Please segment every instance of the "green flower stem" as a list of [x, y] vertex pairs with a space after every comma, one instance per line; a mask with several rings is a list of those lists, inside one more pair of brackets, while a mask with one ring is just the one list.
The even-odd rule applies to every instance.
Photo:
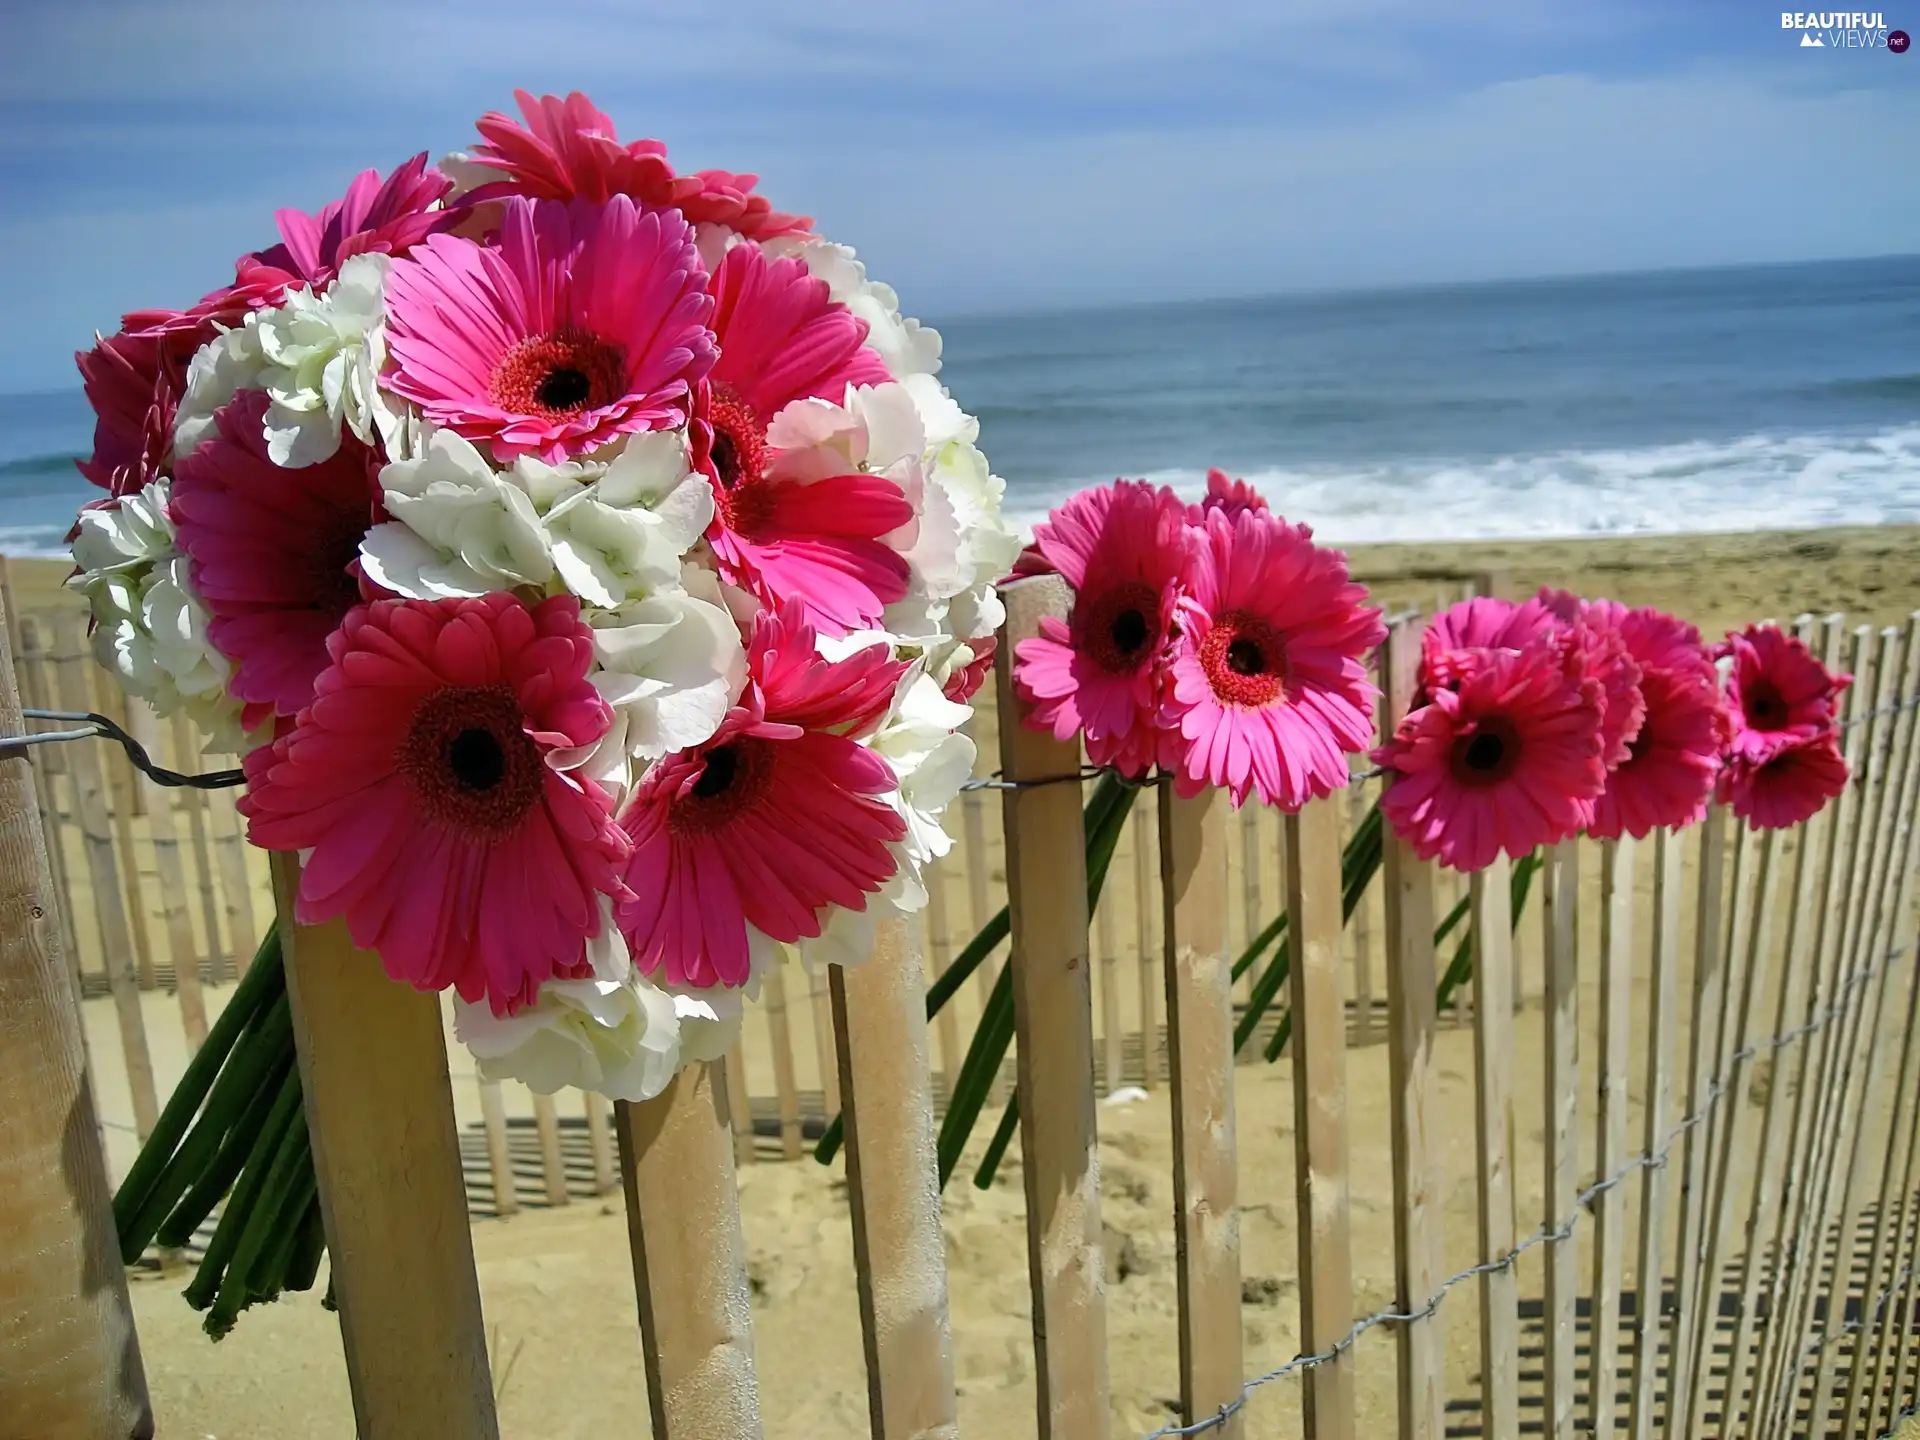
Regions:
[[[152, 1189], [169, 1164], [234, 1045], [253, 1018], [269, 1006], [284, 984], [278, 928], [272, 927], [259, 947], [252, 963], [191, 1061], [115, 1196], [113, 1204], [117, 1230], [124, 1232], [128, 1220], [143, 1210]], [[128, 1259], [138, 1259], [138, 1247]]]
[[317, 1194], [301, 1220], [286, 1274], [285, 1289], [295, 1291], [305, 1291], [312, 1288], [326, 1246], [321, 1206]]
[[283, 1079], [276, 1100], [241, 1175], [228, 1198], [218, 1225], [193, 1280], [183, 1294], [192, 1307], [201, 1311], [216, 1303], [223, 1277], [241, 1242], [243, 1230], [265, 1183], [281, 1143], [301, 1111], [301, 1091], [297, 1068]]
[[208, 1334], [217, 1340], [228, 1332], [255, 1290], [255, 1273], [274, 1244], [279, 1226], [295, 1231], [306, 1197], [299, 1189], [303, 1177], [311, 1182], [312, 1164], [304, 1111], [297, 1083], [282, 1088], [291, 1091], [294, 1103], [261, 1186], [243, 1208], [241, 1233], [218, 1287], [215, 1299], [203, 1324]]
[[165, 1248], [184, 1246], [237, 1179], [276, 1101], [283, 1081], [294, 1065], [293, 1057], [281, 1054], [270, 1071], [256, 1087], [253, 1099], [220, 1141], [219, 1150], [211, 1164], [201, 1169], [198, 1177], [160, 1225], [154, 1239]]
[[1012, 970], [1010, 961], [998, 975], [948, 1101], [937, 1142], [939, 1183], [943, 1189], [955, 1169], [980, 1112], [989, 1097], [994, 1080], [1013, 1041], [1016, 1027], [1012, 991]]
[[984, 1190], [989, 1188], [1017, 1127], [1019, 1094], [1017, 1084], [1010, 1093], [1005, 1109], [974, 1178], [976, 1188]]
[[[123, 1262], [134, 1263], [160, 1230], [168, 1231], [168, 1245], [184, 1244], [176, 1228], [164, 1223], [185, 1194], [204, 1188], [209, 1167], [217, 1167], [225, 1138], [253, 1105], [269, 1079], [293, 1053], [290, 1003], [282, 987], [269, 1010], [236, 1041], [206, 1100], [204, 1110], [151, 1186], [137, 1211], [125, 1217], [118, 1229]], [[237, 1173], [237, 1166], [229, 1169], [185, 1233], [189, 1236]]]
[[246, 1279], [246, 1297], [243, 1306], [274, 1301], [287, 1287], [287, 1277], [294, 1253], [300, 1242], [305, 1215], [317, 1202], [317, 1180], [312, 1161], [310, 1146], [303, 1135], [294, 1163], [296, 1168], [283, 1203], [271, 1222], [267, 1247]]

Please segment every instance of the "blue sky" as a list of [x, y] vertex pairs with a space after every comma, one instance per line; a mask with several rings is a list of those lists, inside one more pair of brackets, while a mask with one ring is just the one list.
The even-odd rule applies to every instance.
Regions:
[[[1229, 0], [1208, 5], [1116, 0], [832, 0], [714, 5], [618, 0], [337, 0], [327, 6], [259, 0], [7, 0], [0, 24], [0, 320], [17, 340], [0, 357], [0, 390], [66, 386], [72, 349], [127, 307], [187, 303], [227, 276], [234, 255], [271, 241], [274, 208], [317, 208], [360, 169], [463, 146], [484, 109], [511, 108], [512, 88], [586, 90], [629, 136], [660, 136], [681, 165], [758, 171], [774, 204], [814, 215], [825, 233], [850, 243], [923, 315], [1553, 273], [1920, 251], [1920, 54], [1800, 50], [1773, 8], [1711, 1]], [[1920, 0], [1886, 18], [1920, 33]]]

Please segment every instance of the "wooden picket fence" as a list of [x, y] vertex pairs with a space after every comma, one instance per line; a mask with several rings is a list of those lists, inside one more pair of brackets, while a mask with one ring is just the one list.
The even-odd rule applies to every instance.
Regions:
[[[1920, 619], [1879, 634], [1834, 617], [1800, 628], [1830, 663], [1852, 671], [1844, 743], [1856, 780], [1826, 812], [1791, 833], [1750, 833], [1716, 808], [1701, 826], [1637, 843], [1569, 841], [1546, 855], [1520, 928], [1505, 860], [1462, 882], [1388, 836], [1380, 881], [1350, 918], [1343, 913], [1340, 847], [1378, 783], [1285, 816], [1143, 791], [1097, 910], [1087, 913], [1079, 747], [1024, 728], [1003, 671], [989, 725], [995, 788], [969, 793], [922, 924], [887, 923], [866, 966], [769, 988], [747, 1045], [726, 1061], [686, 1071], [654, 1102], [584, 1107], [584, 1127], [563, 1126], [554, 1100], [533, 1103], [539, 1197], [561, 1204], [570, 1190], [565, 1140], [584, 1128], [592, 1187], [624, 1189], [655, 1440], [724, 1440], [763, 1433], [735, 1167], [760, 1155], [801, 1156], [818, 1117], [840, 1112], [873, 1435], [959, 1434], [934, 1132], [968, 1029], [964, 1009], [925, 1019], [925, 986], [1005, 894], [1010, 908], [1020, 1175], [1026, 1206], [1038, 1435], [1070, 1440], [1113, 1434], [1097, 1100], [1127, 1082], [1164, 1092], [1171, 1114], [1180, 1414], [1154, 1433], [1339, 1437], [1616, 1433], [1667, 1437], [1891, 1434], [1920, 1391], [1915, 1271], [1920, 1262], [1920, 968], [1914, 964], [1914, 819], [1920, 783]], [[356, 1420], [363, 1437], [492, 1437], [498, 1430], [468, 1224], [471, 1201], [438, 1002], [397, 985], [335, 925], [285, 930], [288, 980]], [[226, 972], [216, 919], [238, 953], [252, 891], [225, 795], [179, 809], [99, 774], [118, 756], [81, 745], [43, 748], [32, 762], [58, 888], [79, 883], [62, 827], [77, 823], [140, 1130], [155, 1101], [140, 1094], [142, 974], [177, 987], [184, 1027]], [[1234, 1022], [1247, 988], [1230, 975], [1232, 955], [1283, 905], [1289, 913], [1290, 1116], [1257, 1116], [1292, 1133], [1300, 1353], [1270, 1369], [1248, 1364], [1240, 1235]], [[26, 693], [85, 709], [75, 627], [55, 619], [51, 646], [26, 623], [16, 639]], [[502, 1087], [480, 1087], [489, 1210], [519, 1204], [516, 1146]], [[110, 865], [145, 833], [165, 899], [171, 975], [136, 930], [145, 909]], [[1353, 1244], [1356, 1196], [1392, 1214], [1390, 1298], [1363, 1304], [1376, 1258]], [[1421, 621], [1401, 616], [1379, 658], [1388, 722], [1411, 695]], [[1068, 599], [1056, 579], [1012, 583], [1002, 657]], [[1359, 1097], [1385, 1090], [1388, 1164], [1356, 1168]], [[1447, 1014], [1435, 1005], [1442, 965], [1464, 933], [1474, 946], [1471, 988]], [[1468, 925], [1437, 947], [1435, 927], [1464, 893]], [[1447, 1065], [1465, 1053], [1472, 1073], [1463, 1107]], [[293, 862], [275, 856], [272, 881], [284, 896]], [[1468, 1235], [1449, 1196], [1470, 1186]], [[764, 1103], [745, 1098], [761, 1072], [774, 1082]]]

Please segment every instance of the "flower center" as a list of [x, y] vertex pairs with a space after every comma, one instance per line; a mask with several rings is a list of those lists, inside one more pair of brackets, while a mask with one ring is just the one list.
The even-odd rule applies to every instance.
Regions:
[[723, 827], [759, 801], [770, 787], [774, 756], [769, 742], [746, 736], [709, 749], [700, 756], [701, 772], [674, 803], [668, 824], [676, 833], [709, 833]]
[[1479, 721], [1473, 733], [1455, 738], [1450, 755], [1450, 771], [1456, 782], [1469, 787], [1487, 787], [1507, 779], [1518, 766], [1522, 748], [1517, 733], [1505, 719], [1497, 716]]
[[1263, 708], [1283, 696], [1286, 678], [1286, 649], [1281, 635], [1263, 619], [1242, 610], [1223, 611], [1199, 646], [1199, 660], [1204, 674], [1217, 699], [1225, 704], [1249, 708]]
[[1138, 669], [1149, 659], [1161, 622], [1158, 590], [1143, 581], [1127, 582], [1096, 595], [1077, 598], [1069, 626], [1075, 648], [1091, 657], [1108, 673], [1128, 673]]
[[1787, 707], [1777, 689], [1769, 682], [1760, 680], [1742, 690], [1742, 708], [1745, 720], [1749, 728], [1760, 731], [1775, 731], [1785, 728], [1788, 718]]
[[751, 536], [764, 528], [771, 515], [771, 495], [764, 481], [769, 455], [764, 429], [754, 410], [725, 382], [713, 382], [710, 386], [704, 418], [713, 430], [708, 459], [716, 482], [715, 502], [723, 527], [735, 533]]
[[494, 840], [513, 832], [541, 797], [544, 771], [538, 747], [525, 733], [522, 710], [510, 686], [471, 687], [447, 687], [432, 693], [420, 701], [397, 757], [397, 768], [412, 782], [422, 810], [433, 821], [477, 839]]
[[510, 413], [560, 420], [614, 403], [625, 391], [625, 361], [620, 349], [585, 333], [563, 332], [524, 339], [509, 348], [497, 363], [489, 385], [489, 399]]

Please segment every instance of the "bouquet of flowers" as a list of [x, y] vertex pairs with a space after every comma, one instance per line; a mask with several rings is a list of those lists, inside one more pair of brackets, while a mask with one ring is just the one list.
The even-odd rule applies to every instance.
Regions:
[[471, 153], [364, 174], [320, 213], [278, 212], [279, 243], [240, 258], [234, 279], [187, 310], [141, 311], [77, 359], [99, 424], [84, 474], [108, 493], [82, 511], [71, 540], [100, 661], [161, 712], [189, 715], [212, 749], [243, 753], [249, 839], [302, 857], [296, 918], [343, 921], [397, 981], [457, 994], [457, 1029], [487, 1075], [638, 1100], [658, 1093], [678, 1067], [725, 1051], [747, 997], [787, 945], [821, 962], [864, 958], [877, 914], [924, 904], [920, 867], [950, 847], [940, 817], [974, 760], [964, 726], [1001, 617], [992, 585], [1018, 554], [971, 419], [938, 381], [940, 344], [853, 255], [755, 193], [755, 175], [675, 171], [659, 141], [624, 141], [586, 98], [518, 95], [522, 120], [487, 114]]

